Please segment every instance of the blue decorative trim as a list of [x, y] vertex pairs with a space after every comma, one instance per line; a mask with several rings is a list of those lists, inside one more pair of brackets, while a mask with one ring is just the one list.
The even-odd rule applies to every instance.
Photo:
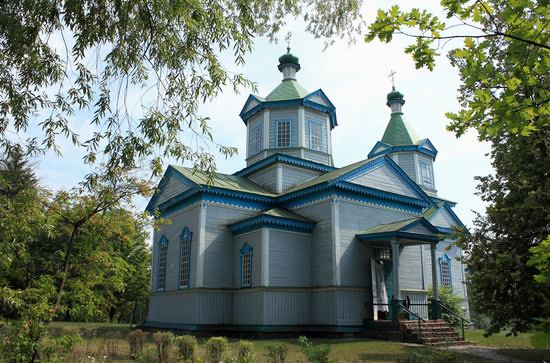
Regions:
[[383, 199], [387, 199], [393, 201], [420, 207], [424, 208], [425, 207], [429, 206], [429, 203], [422, 199], [410, 197], [373, 188], [360, 185], [345, 181], [342, 181], [335, 184], [336, 186], [346, 190], [369, 195]]
[[440, 233], [445, 234], [449, 234], [453, 232], [452, 228], [441, 227], [437, 227], [436, 225], [436, 227]]
[[395, 238], [407, 239], [428, 242], [438, 242], [439, 240], [436, 236], [423, 235], [415, 233], [403, 232], [398, 231], [396, 232], [387, 232], [367, 234], [358, 234], [356, 235], [358, 239], [363, 241], [378, 240], [387, 240]]
[[377, 143], [368, 155], [368, 158], [373, 158], [379, 156], [397, 152], [410, 151], [415, 151], [420, 153], [425, 154], [431, 157], [435, 160], [436, 156], [437, 156], [437, 152], [432, 151], [425, 148], [422, 148], [417, 145], [390, 146], [389, 148], [375, 152], [374, 153]]
[[159, 276], [160, 261], [161, 247], [167, 246], [169, 242], [165, 235], [162, 235], [158, 243], [157, 250], [158, 248], [157, 259], [157, 273], [156, 290], [159, 291], [165, 291], [166, 283], [167, 260], [167, 247], [166, 250], [166, 256], [165, 261], [166, 264], [164, 270], [164, 286], [161, 288], [159, 288]]
[[[189, 288], [191, 279], [191, 264], [192, 242], [192, 237], [193, 233], [189, 230], [187, 226], [185, 226], [182, 231], [179, 237], [180, 241], [180, 249], [178, 261], [178, 289], [185, 288]], [[183, 246], [185, 242], [189, 243], [188, 269], [188, 278], [187, 285], [185, 286], [180, 285], [181, 281], [181, 261]]]
[[303, 232], [311, 233], [315, 227], [315, 223], [295, 220], [287, 218], [264, 215], [259, 215], [229, 225], [228, 227], [234, 235], [237, 235], [263, 228], [270, 228]]
[[294, 166], [297, 166], [324, 173], [332, 171], [337, 169], [335, 167], [299, 158], [281, 154], [275, 153], [233, 174], [237, 176], [247, 176], [261, 170], [266, 168], [278, 162]]
[[[240, 117], [243, 117], [243, 114], [245, 114], [244, 110], [248, 107], [251, 102], [256, 101], [260, 104], [254, 107], [256, 107], [260, 106], [263, 101], [264, 103], [264, 100], [255, 95], [251, 94], [250, 94], [245, 103], [239, 114]], [[251, 110], [247, 111], [250, 112], [250, 111]]]
[[[428, 151], [435, 153], [436, 156], [438, 152], [437, 150], [431, 141], [427, 138], [423, 140], [418, 144], [419, 148], [423, 148]], [[428, 145], [433, 151], [426, 148], [425, 149], [425, 145]]]
[[445, 210], [450, 214], [453, 219], [459, 226], [463, 227], [465, 226], [458, 216], [455, 213], [452, 209], [448, 202], [444, 202], [443, 207], [444, 205]]
[[443, 264], [447, 263], [448, 264], [449, 274], [449, 282], [450, 282], [448, 286], [453, 286], [452, 277], [452, 267], [451, 258], [446, 254], [448, 253], [444, 253], [443, 255], [438, 258], [440, 274], [440, 280], [441, 286], [447, 286], [443, 281]]
[[[253, 249], [249, 244], [245, 242], [239, 251], [240, 253], [240, 287], [243, 288], [248, 288], [252, 287], [253, 259]], [[243, 258], [245, 254], [250, 253], [251, 257], [250, 258], [250, 283], [245, 285], [243, 281], [244, 276], [243, 275]]]

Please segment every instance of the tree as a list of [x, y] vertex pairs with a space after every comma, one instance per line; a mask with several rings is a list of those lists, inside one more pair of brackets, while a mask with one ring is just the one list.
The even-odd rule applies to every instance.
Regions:
[[[120, 169], [132, 168], [146, 157], [150, 161], [154, 172], [162, 172], [162, 159], [171, 156], [181, 161], [188, 159], [203, 170], [213, 170], [214, 158], [206, 148], [212, 140], [207, 120], [196, 112], [200, 103], [215, 96], [226, 85], [238, 89], [242, 86], [253, 86], [252, 82], [220, 62], [220, 53], [232, 52], [235, 65], [244, 65], [246, 54], [252, 50], [254, 36], [269, 36], [272, 40], [284, 25], [286, 16], [303, 16], [308, 30], [316, 36], [328, 38], [345, 36], [358, 30], [361, 22], [359, 12], [361, 0], [249, 1], [222, 0], [205, 2], [186, 2], [167, 0], [146, 1], [86, 0], [7, 0], [0, 3], [0, 142], [10, 144], [5, 132], [25, 133], [34, 124], [40, 124], [41, 136], [28, 140], [27, 144], [34, 152], [49, 149], [59, 151], [57, 139], [61, 134], [86, 151], [85, 161], [93, 164], [102, 153], [110, 176]], [[94, 113], [90, 123], [95, 129], [93, 137], [84, 141], [70, 125], [70, 118], [78, 109], [89, 109]], [[144, 94], [139, 100], [129, 100], [128, 91], [132, 85], [142, 89]], [[144, 108], [143, 116], [137, 116], [128, 111], [138, 104]], [[223, 154], [230, 155], [236, 152], [235, 148], [216, 145]], [[187, 145], [185, 135], [195, 135], [198, 145]], [[61, 50], [52, 45], [52, 38], [58, 38]]]
[[494, 175], [479, 178], [479, 194], [487, 204], [486, 215], [479, 215], [474, 222], [475, 230], [470, 234], [462, 234], [457, 243], [466, 251], [465, 261], [468, 266], [470, 301], [474, 310], [489, 317], [490, 323], [487, 332], [492, 333], [508, 327], [513, 335], [527, 330], [544, 314], [543, 303], [550, 298], [548, 287], [540, 286], [534, 279], [537, 270], [526, 264], [530, 257], [530, 248], [536, 247], [549, 236], [550, 206], [550, 163], [548, 155], [550, 128], [550, 30], [550, 4], [544, 1], [518, 0], [511, 1], [497, 0], [444, 0], [440, 2], [448, 18], [456, 20], [454, 24], [446, 24], [429, 12], [418, 9], [404, 11], [393, 5], [389, 11], [380, 10], [365, 39], [371, 41], [377, 38], [389, 43], [395, 33], [416, 39], [405, 51], [413, 56], [417, 67], [434, 68], [438, 50], [454, 39], [463, 38], [463, 45], [450, 50], [448, 54], [452, 65], [458, 69], [462, 83], [459, 89], [460, 111], [446, 114], [450, 121], [448, 129], [460, 136], [469, 129], [477, 130], [480, 140], [491, 141]]

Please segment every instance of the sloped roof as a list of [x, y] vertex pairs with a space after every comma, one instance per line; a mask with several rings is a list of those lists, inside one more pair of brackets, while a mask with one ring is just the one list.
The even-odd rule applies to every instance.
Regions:
[[419, 221], [423, 217], [418, 217], [409, 219], [386, 224], [379, 225], [358, 233], [356, 234], [370, 234], [379, 233], [392, 232], [396, 232], [409, 225], [414, 222]]
[[235, 191], [258, 194], [271, 197], [275, 197], [277, 195], [267, 190], [245, 177], [230, 175], [219, 173], [215, 173], [210, 181], [206, 173], [189, 168], [176, 165], [171, 165], [171, 167], [193, 182], [200, 185], [210, 187], [216, 187]]
[[438, 201], [437, 200], [436, 205], [432, 206], [426, 210], [423, 214], [423, 217], [427, 219], [428, 220], [433, 216], [434, 216], [437, 211], [444, 205], [444, 202], [440, 201]]
[[296, 80], [289, 79], [285, 79], [264, 99], [267, 101], [281, 101], [285, 100], [302, 99], [310, 93], [302, 87]]
[[311, 221], [297, 214], [282, 208], [274, 208], [260, 213], [257, 215], [264, 215], [274, 217], [291, 219], [304, 222], [311, 222]]
[[416, 140], [416, 136], [410, 127], [408, 127], [406, 123], [403, 119], [401, 113], [393, 113], [387, 126], [381, 141], [384, 143], [395, 146], [410, 145], [414, 145]]
[[[436, 241], [439, 240], [439, 230], [423, 217], [415, 217], [417, 218], [408, 219], [387, 224], [379, 225], [357, 233], [356, 236], [361, 240], [375, 240], [381, 238], [395, 237], [416, 240]], [[422, 225], [430, 232], [426, 233], [407, 232], [408, 228], [418, 224]]]

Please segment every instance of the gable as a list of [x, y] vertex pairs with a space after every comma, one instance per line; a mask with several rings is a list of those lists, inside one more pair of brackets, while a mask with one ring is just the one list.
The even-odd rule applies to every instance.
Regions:
[[416, 198], [417, 197], [409, 187], [399, 178], [395, 174], [387, 165], [384, 164], [374, 169], [369, 170], [359, 175], [347, 180], [348, 182], [385, 191], [393, 193]]
[[156, 200], [155, 206], [160, 204], [188, 190], [193, 186], [190, 182], [184, 182], [181, 177], [180, 179], [172, 174], [169, 177], [167, 181], [163, 183]]
[[249, 111], [256, 106], [260, 104], [256, 99], [251, 99], [245, 106], [242, 111], [244, 113]]
[[451, 228], [458, 225], [458, 224], [450, 213], [444, 208], [440, 208], [429, 220], [434, 226], [447, 228]]
[[418, 224], [413, 224], [401, 230], [402, 232], [418, 234], [427, 235], [432, 235], [435, 233], [434, 232], [421, 223], [416, 223]]

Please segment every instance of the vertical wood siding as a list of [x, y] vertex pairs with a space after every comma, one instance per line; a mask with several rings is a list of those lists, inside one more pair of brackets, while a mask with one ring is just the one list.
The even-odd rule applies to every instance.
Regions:
[[264, 320], [264, 292], [260, 290], [254, 290], [252, 291], [247, 291], [235, 292], [233, 295], [233, 315], [232, 323], [236, 325], [262, 325]]
[[259, 113], [259, 114], [250, 119], [247, 125], [247, 134], [248, 156], [254, 155], [251, 149], [252, 143], [251, 132], [256, 128], [260, 128], [260, 143], [259, 152], [265, 148], [264, 144], [263, 119], [263, 113]]
[[321, 151], [327, 153], [328, 151], [328, 133], [326, 124], [325, 119], [325, 114], [311, 110], [306, 108], [305, 111], [305, 148], [311, 148], [310, 139], [310, 121], [316, 122], [321, 125], [322, 133], [322, 138]]
[[417, 196], [386, 166], [382, 166], [349, 180], [350, 182], [361, 185], [398, 194], [413, 197]]
[[155, 294], [150, 296], [149, 302], [148, 319], [150, 321], [171, 323], [192, 324], [197, 324], [200, 322], [199, 315], [199, 292], [195, 291], [180, 291], [182, 292], [175, 293]]
[[277, 148], [276, 141], [277, 132], [276, 125], [278, 121], [291, 121], [291, 147], [296, 147], [298, 144], [298, 108], [284, 108], [282, 109], [274, 109], [270, 110], [270, 138], [269, 142], [270, 148]]
[[336, 307], [336, 294], [335, 290], [324, 290], [320, 291], [316, 291], [312, 292], [312, 324], [321, 325], [335, 325], [337, 320]]
[[270, 278], [269, 282], [270, 286], [293, 287], [307, 287], [311, 286], [311, 246], [310, 235], [306, 234], [300, 234], [286, 231], [270, 230], [269, 242], [269, 264]]
[[199, 304], [200, 316], [199, 320], [200, 324], [231, 324], [232, 318], [231, 319], [232, 309], [232, 293], [228, 292], [217, 292], [203, 291], [199, 293]]
[[[241, 288], [241, 271], [240, 250], [245, 243], [247, 243], [253, 248], [252, 259], [252, 269], [251, 273], [252, 283], [252, 287], [257, 287], [262, 285], [261, 273], [262, 271], [262, 257], [263, 253], [262, 248], [262, 234], [261, 230], [237, 236], [236, 235], [233, 250], [233, 264], [234, 268], [233, 273], [233, 287], [238, 289]], [[226, 259], [230, 259], [228, 255]]]
[[405, 296], [409, 296], [411, 304], [410, 310], [418, 315], [424, 319], [428, 319], [428, 305], [412, 305], [415, 304], [428, 304], [428, 300], [427, 291], [416, 291], [401, 289], [401, 294], [403, 299], [405, 299]]
[[267, 168], [259, 171], [249, 176], [249, 179], [261, 185], [272, 192], [276, 192], [277, 182], [277, 165], [274, 165]]
[[295, 186], [320, 175], [320, 173], [312, 171], [306, 169], [302, 169], [285, 165], [283, 165], [282, 174], [282, 186], [283, 192]]
[[[422, 282], [422, 275], [420, 246], [406, 246], [401, 248], [401, 252], [399, 258], [399, 283], [401, 289], [414, 289], [419, 290], [424, 289]], [[430, 276], [430, 282], [431, 280], [431, 273]]]
[[311, 293], [306, 291], [287, 291], [269, 290], [264, 292], [264, 324], [269, 325], [303, 325], [310, 324], [311, 320]]
[[168, 181], [163, 190], [157, 201], [156, 205], [160, 204], [167, 200], [176, 196], [184, 192], [189, 189], [190, 189], [191, 185], [183, 182], [183, 181], [177, 179], [176, 177], [172, 176]]
[[206, 214], [206, 222], [204, 256], [204, 275], [203, 286], [213, 288], [231, 288], [234, 284], [233, 274], [234, 262], [232, 258], [234, 252], [233, 235], [226, 226], [237, 221], [242, 220], [253, 215], [257, 214], [257, 210], [252, 210], [228, 208], [208, 204]]
[[411, 152], [405, 152], [401, 153], [398, 153], [397, 163], [408, 176], [418, 184], [421, 182], [417, 179], [416, 167], [414, 158], [414, 154]]

